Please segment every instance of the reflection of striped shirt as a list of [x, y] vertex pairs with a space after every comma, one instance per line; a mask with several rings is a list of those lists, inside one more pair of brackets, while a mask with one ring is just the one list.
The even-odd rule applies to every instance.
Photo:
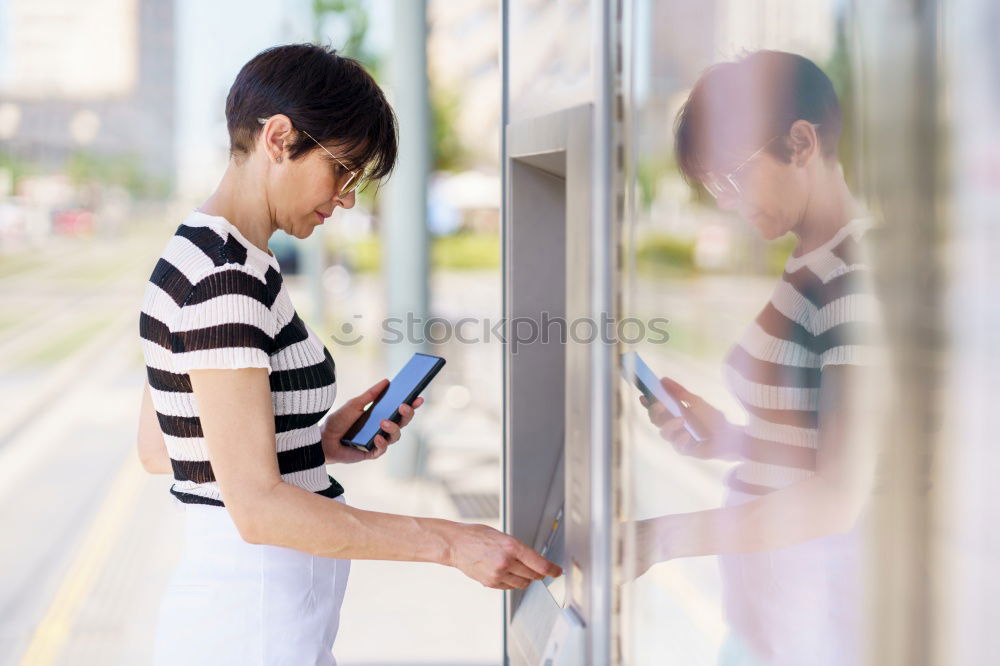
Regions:
[[175, 480], [169, 491], [182, 502], [225, 506], [208, 455], [188, 372], [192, 369], [262, 367], [268, 370], [276, 432], [276, 458], [283, 481], [331, 498], [341, 495], [343, 489], [326, 471], [318, 423], [332, 406], [336, 395], [335, 364], [328, 350], [295, 312], [275, 257], [249, 242], [227, 219], [193, 210], [176, 230], [154, 268], [144, 294], [139, 321], [139, 331], [153, 403], [171, 461]]
[[869, 219], [858, 218], [845, 225], [826, 243], [799, 257], [788, 257], [783, 274], [769, 301], [725, 358], [726, 382], [749, 415], [742, 455], [743, 462], [732, 471], [727, 480], [728, 486], [743, 492], [760, 495], [790, 485], [815, 473], [818, 442], [818, 399], [823, 367], [833, 364], [860, 364], [869, 362], [877, 315], [869, 268], [864, 257], [863, 235], [870, 225]]

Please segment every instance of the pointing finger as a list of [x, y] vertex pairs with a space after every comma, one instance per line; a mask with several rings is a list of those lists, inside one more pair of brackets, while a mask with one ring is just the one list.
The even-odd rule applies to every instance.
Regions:
[[530, 548], [522, 544], [518, 558], [530, 569], [547, 576], [556, 577], [562, 575], [562, 568], [539, 554]]

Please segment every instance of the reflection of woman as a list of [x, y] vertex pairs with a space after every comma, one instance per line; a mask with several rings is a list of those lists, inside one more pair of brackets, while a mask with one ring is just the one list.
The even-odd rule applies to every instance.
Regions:
[[303, 239], [338, 208], [355, 204], [355, 187], [367, 178], [384, 178], [392, 168], [397, 154], [395, 117], [378, 86], [357, 62], [309, 43], [271, 48], [255, 56], [240, 72], [225, 103], [232, 158], [217, 190], [178, 226], [154, 268], [143, 299], [139, 330], [147, 371], [139, 434], [139, 454], [148, 472], [174, 474], [171, 492], [185, 515], [182, 557], [162, 600], [153, 651], [154, 665], [276, 664], [336, 664], [331, 653], [351, 559], [428, 561], [453, 566], [484, 585], [501, 589], [520, 588], [560, 569], [516, 540], [486, 526], [365, 511], [346, 505], [340, 485], [326, 473], [326, 464], [356, 462], [382, 456], [413, 416], [414, 409], [402, 405], [400, 426], [386, 420], [370, 454], [339, 444], [343, 433], [388, 383], [384, 379], [327, 416], [336, 395], [335, 363], [320, 339], [297, 315], [267, 240], [278, 229]]
[[682, 395], [695, 417], [710, 427], [711, 437], [695, 443], [683, 428], [683, 418], [668, 418], [662, 407], [642, 401], [663, 436], [685, 455], [741, 461], [728, 476], [725, 506], [715, 510], [661, 517], [639, 523], [639, 543], [644, 545], [640, 571], [657, 560], [719, 553], [727, 618], [733, 631], [721, 658], [725, 664], [858, 664], [857, 526], [873, 476], [873, 457], [849, 431], [853, 409], [846, 392], [860, 383], [874, 337], [874, 302], [862, 245], [869, 222], [846, 185], [836, 156], [842, 117], [831, 81], [810, 60], [788, 53], [761, 50], [736, 62], [713, 65], [696, 83], [678, 117], [676, 127], [676, 157], [687, 180], [704, 185], [722, 209], [736, 212], [768, 240], [792, 231], [799, 241], [770, 299], [725, 358], [727, 384], [748, 413], [747, 426], [733, 425], [718, 411], [668, 378], [663, 385]]

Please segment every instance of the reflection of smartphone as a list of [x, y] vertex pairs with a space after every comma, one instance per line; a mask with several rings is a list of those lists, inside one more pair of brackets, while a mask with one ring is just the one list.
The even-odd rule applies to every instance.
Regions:
[[410, 406], [446, 362], [441, 357], [420, 353], [415, 353], [384, 390], [350, 427], [341, 439], [341, 444], [372, 451], [375, 447], [374, 440], [377, 435], [388, 436], [380, 427], [381, 420], [386, 419], [398, 424], [401, 417], [399, 407], [404, 403]]
[[697, 441], [702, 441], [706, 439], [707, 435], [690, 412], [684, 408], [688, 406], [679, 398], [668, 391], [662, 384], [660, 380], [636, 352], [627, 352], [621, 356], [622, 373], [626, 380], [636, 385], [649, 401], [659, 401], [672, 416], [684, 418], [685, 430]]

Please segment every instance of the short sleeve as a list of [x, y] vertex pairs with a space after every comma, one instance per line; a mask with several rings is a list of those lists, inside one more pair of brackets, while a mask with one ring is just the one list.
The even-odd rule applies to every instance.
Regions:
[[874, 362], [880, 338], [879, 312], [878, 305], [872, 285], [870, 269], [865, 265], [856, 264], [844, 268], [826, 279], [824, 289], [824, 303], [817, 313], [814, 327], [816, 331], [816, 351], [819, 357], [821, 370], [829, 365], [869, 365]]
[[270, 353], [273, 347], [276, 324], [265, 279], [245, 265], [227, 264], [216, 268], [193, 284], [170, 327], [170, 342], [175, 371], [182, 373], [194, 369], [233, 369], [249, 367], [262, 367], [271, 372]]

